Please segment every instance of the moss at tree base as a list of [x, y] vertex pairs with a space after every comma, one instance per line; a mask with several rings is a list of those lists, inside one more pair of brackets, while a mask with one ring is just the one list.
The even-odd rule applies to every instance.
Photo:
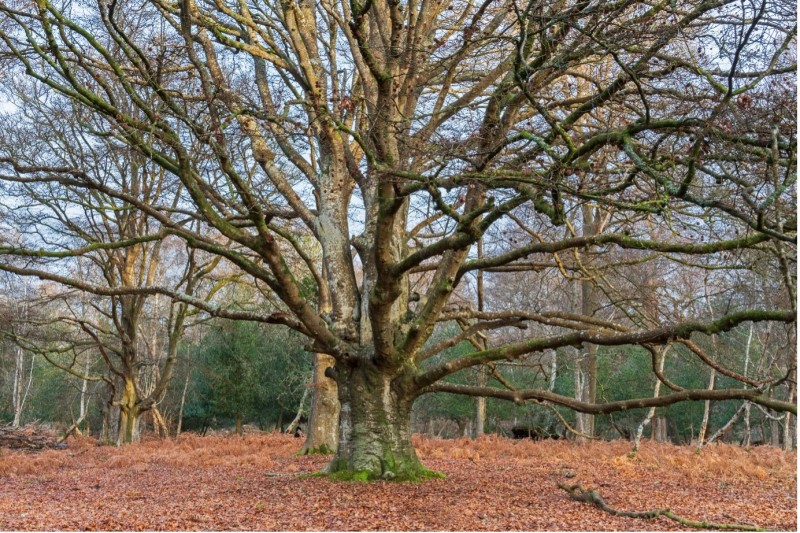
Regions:
[[421, 467], [413, 470], [406, 470], [398, 474], [388, 471], [382, 474], [365, 470], [340, 470], [330, 473], [323, 471], [313, 474], [312, 477], [325, 477], [329, 479], [337, 481], [358, 482], [383, 481], [402, 482], [422, 482], [428, 479], [441, 479], [447, 477], [442, 473], [438, 472]]
[[336, 452], [330, 448], [325, 444], [320, 445], [322, 446], [306, 449], [302, 449], [297, 455], [330, 455]]

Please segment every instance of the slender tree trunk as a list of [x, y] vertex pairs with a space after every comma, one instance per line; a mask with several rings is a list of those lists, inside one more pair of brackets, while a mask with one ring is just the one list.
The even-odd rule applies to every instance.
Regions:
[[21, 424], [21, 419], [24, 406], [31, 387], [35, 361], [35, 355], [31, 355], [30, 366], [28, 374], [27, 384], [25, 384], [25, 362], [24, 351], [19, 345], [16, 349], [14, 378], [13, 389], [13, 416], [12, 427], [19, 427]]
[[[783, 444], [784, 450], [791, 451], [794, 446], [794, 432], [792, 429], [792, 414], [786, 411], [784, 422], [783, 433], [784, 437]], [[795, 400], [796, 388], [796, 378], [797, 374], [796, 369], [792, 371], [789, 381], [790, 384], [789, 389], [788, 397], [787, 401], [791, 403]]]
[[[704, 401], [704, 410], [702, 419], [697, 438], [697, 449], [700, 450], [705, 443], [705, 439], [710, 413], [711, 401]], [[716, 374], [716, 370], [712, 368], [709, 379], [707, 390], [713, 390], [715, 384]]]
[[177, 425], [176, 432], [176, 439], [180, 436], [182, 429], [182, 424], [185, 402], [191, 372], [187, 372], [185, 381], [181, 396]]
[[[483, 435], [485, 431], [486, 409], [486, 397], [476, 397], [475, 438]], [[479, 269], [477, 273], [477, 302], [479, 312], [484, 312], [484, 285], [483, 270]], [[477, 371], [477, 385], [480, 387], [485, 387], [487, 383], [487, 370], [482, 364]], [[483, 256], [483, 237], [478, 240], [477, 247], [477, 253], [479, 261]], [[486, 337], [482, 337], [483, 341], [483, 349], [487, 349]]]
[[775, 447], [780, 447], [781, 443], [780, 440], [781, 429], [780, 420], [771, 418], [770, 421], [770, 444]]
[[[727, 422], [710, 437], [708, 441], [709, 444], [713, 442], [731, 430], [733, 426], [741, 415], [745, 414], [745, 437], [743, 440], [743, 446], [749, 445], [749, 424], [750, 402], [744, 401], [742, 405]], [[746, 345], [743, 376], [748, 377], [750, 361], [750, 351], [753, 332], [753, 324], [751, 321]], [[748, 388], [745, 384], [744, 388]]]
[[556, 350], [549, 350], [548, 352], [550, 355], [550, 370], [548, 384], [548, 391], [552, 392], [555, 391], [556, 382], [557, 378], [558, 366], [558, 359]]
[[[751, 429], [750, 424], [751, 406], [750, 402], [744, 402], [744, 413], [743, 417], [745, 429], [745, 434], [741, 445], [746, 447], [750, 446], [751, 438]], [[754, 329], [754, 325], [751, 321], [750, 325], [746, 347], [744, 370], [744, 376], [747, 377], [749, 369], [752, 340]]]
[[[485, 433], [485, 425], [487, 409], [486, 397], [477, 397], [476, 402], [475, 437], [479, 437]], [[482, 365], [478, 370], [478, 378], [477, 382], [479, 387], [485, 387], [487, 383], [487, 369]]]
[[710, 444], [724, 435], [731, 429], [741, 415], [743, 413], [747, 410], [749, 406], [749, 402], [744, 402], [740, 407], [728, 421], [728, 422], [718, 429], [708, 440], [708, 444]]
[[[705, 401], [703, 415], [697, 439], [697, 450], [699, 451], [705, 443], [705, 436], [710, 415], [711, 401]], [[713, 316], [713, 309], [711, 305], [711, 301], [709, 295], [707, 278], [704, 285], [706, 303], [710, 316]], [[709, 379], [707, 390], [713, 390], [715, 384], [716, 374], [716, 369], [712, 368]], [[718, 350], [717, 336], [712, 334], [711, 339], [712, 345], [716, 353]]]
[[653, 428], [652, 434], [654, 442], [666, 442], [669, 440], [668, 436], [667, 423], [667, 419], [662, 416], [658, 416], [653, 419], [652, 429]]
[[[585, 343], [583, 347], [585, 351], [581, 358], [583, 375], [583, 383], [584, 389], [582, 393], [583, 402], [596, 403], [597, 377], [598, 364], [597, 360], [598, 346], [593, 344]], [[580, 281], [581, 301], [581, 313], [585, 316], [593, 316], [598, 307], [597, 296], [597, 290], [594, 279], [589, 278]], [[582, 236], [593, 236], [599, 232], [599, 213], [594, 207], [585, 203], [582, 207]], [[578, 413], [580, 432], [590, 437], [595, 435], [595, 416], [590, 414]], [[591, 261], [591, 255], [597, 247], [589, 246], [587, 250], [588, 261]], [[587, 439], [579, 436], [578, 440], [582, 441]], [[585, 276], [589, 272], [584, 272]]]
[[[585, 367], [583, 359], [584, 355], [578, 348], [571, 348], [575, 355], [575, 359], [573, 375], [575, 394], [575, 399], [579, 401], [586, 401], [585, 395], [586, 393], [586, 384]], [[587, 434], [588, 422], [587, 415], [576, 411], [575, 416], [575, 429], [576, 433], [583, 434]], [[582, 441], [586, 440], [579, 436], [575, 440]]]
[[327, 369], [333, 367], [335, 361], [331, 356], [317, 353], [314, 357], [312, 405], [308, 425], [307, 438], [301, 451], [302, 454], [325, 453], [331, 453], [336, 450], [338, 435], [339, 401], [337, 394], [337, 385], [335, 381], [325, 375]]
[[[635, 453], [638, 451], [640, 443], [645, 427], [650, 424], [655, 414], [656, 410], [654, 407], [649, 409], [647, 414], [638, 427], [634, 439], [634, 444], [632, 452]], [[658, 369], [660, 373], [663, 373], [667, 354], [669, 347], [661, 348], [653, 348], [660, 351], [658, 365]], [[657, 379], [655, 383], [653, 397], [659, 397], [661, 385], [661, 380]]]
[[151, 412], [154, 432], [160, 437], [165, 438], [169, 438], [169, 429], [167, 423], [164, 418], [158, 407], [152, 407]]
[[15, 362], [13, 379], [12, 402], [13, 417], [12, 426], [16, 428], [20, 426], [23, 383], [23, 377], [24, 353], [20, 346], [15, 346]]
[[305, 411], [305, 404], [309, 389], [308, 385], [304, 389], [303, 394], [299, 403], [297, 412], [295, 418], [292, 420], [287, 428], [286, 433], [294, 433], [297, 428], [300, 424], [301, 418]]
[[[79, 403], [79, 416], [78, 420], [75, 424], [74, 432], [79, 435], [81, 434], [79, 426], [85, 418], [87, 413], [87, 407], [88, 399], [87, 395], [88, 387], [88, 380], [83, 379], [81, 382], [81, 391]], [[84, 375], [88, 375], [89, 365], [88, 359], [87, 358], [84, 371]]]
[[749, 447], [751, 443], [751, 435], [752, 431], [751, 426], [751, 402], [745, 402], [744, 407], [745, 411], [743, 417], [744, 418], [745, 434], [742, 443], [742, 447]]

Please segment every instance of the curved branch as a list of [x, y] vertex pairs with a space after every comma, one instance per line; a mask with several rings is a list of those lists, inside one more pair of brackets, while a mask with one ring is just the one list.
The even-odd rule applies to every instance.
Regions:
[[709, 335], [727, 331], [746, 321], [770, 321], [793, 322], [797, 319], [794, 311], [747, 310], [727, 315], [715, 321], [707, 323], [688, 321], [643, 331], [618, 333], [591, 331], [579, 331], [551, 337], [530, 339], [474, 353], [458, 359], [443, 362], [420, 375], [414, 380], [420, 389], [427, 387], [446, 376], [469, 367], [500, 360], [513, 360], [528, 353], [567, 346], [579, 346], [585, 342], [593, 344], [609, 346], [655, 344], [665, 343], [675, 339], [689, 338], [692, 333], [703, 333]]
[[590, 414], [605, 414], [633, 409], [656, 407], [664, 407], [684, 401], [697, 401], [748, 400], [771, 408], [778, 411], [797, 413], [797, 405], [790, 403], [767, 398], [759, 390], [749, 389], [685, 390], [663, 396], [623, 400], [604, 403], [591, 403], [579, 401], [573, 398], [542, 390], [523, 390], [511, 391], [498, 388], [472, 386], [441, 382], [425, 387], [420, 393], [443, 392], [471, 396], [483, 396], [512, 401], [519, 403], [528, 400], [549, 402], [566, 407], [578, 412]]

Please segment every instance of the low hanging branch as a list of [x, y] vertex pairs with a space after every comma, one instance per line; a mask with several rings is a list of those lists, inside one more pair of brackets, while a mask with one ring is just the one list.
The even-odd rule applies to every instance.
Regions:
[[617, 510], [610, 507], [604, 500], [597, 491], [584, 489], [580, 484], [568, 485], [558, 483], [559, 487], [568, 493], [573, 500], [589, 503], [600, 509], [613, 515], [641, 519], [655, 519], [662, 516], [679, 523], [684, 526], [703, 529], [726, 530], [753, 531], [765, 531], [765, 529], [753, 525], [741, 524], [722, 524], [710, 522], [701, 522], [690, 520], [674, 514], [668, 509], [656, 509], [651, 511], [641, 512], [629, 512]]

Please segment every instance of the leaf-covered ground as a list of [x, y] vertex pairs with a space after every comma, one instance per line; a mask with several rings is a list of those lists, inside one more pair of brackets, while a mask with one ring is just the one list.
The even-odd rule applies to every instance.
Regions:
[[652, 521], [616, 517], [570, 498], [556, 483], [577, 483], [597, 489], [611, 507], [638, 512], [666, 506], [689, 519], [757, 524], [775, 530], [796, 531], [796, 455], [765, 446], [748, 450], [726, 445], [713, 446], [696, 455], [690, 448], [646, 442], [637, 458], [628, 458], [629, 442], [595, 442], [583, 445], [561, 441], [511, 441], [495, 437], [449, 441], [414, 438], [424, 464], [448, 477], [419, 484], [337, 482], [297, 475], [321, 469], [327, 458], [295, 456], [300, 440], [278, 434], [259, 434], [242, 438], [182, 436], [180, 441], [150, 441], [122, 448], [99, 446], [89, 439], [72, 441], [69, 449], [30, 454], [4, 451], [0, 459], [0, 530], [543, 530], [676, 530], [678, 525], [663, 518]]

